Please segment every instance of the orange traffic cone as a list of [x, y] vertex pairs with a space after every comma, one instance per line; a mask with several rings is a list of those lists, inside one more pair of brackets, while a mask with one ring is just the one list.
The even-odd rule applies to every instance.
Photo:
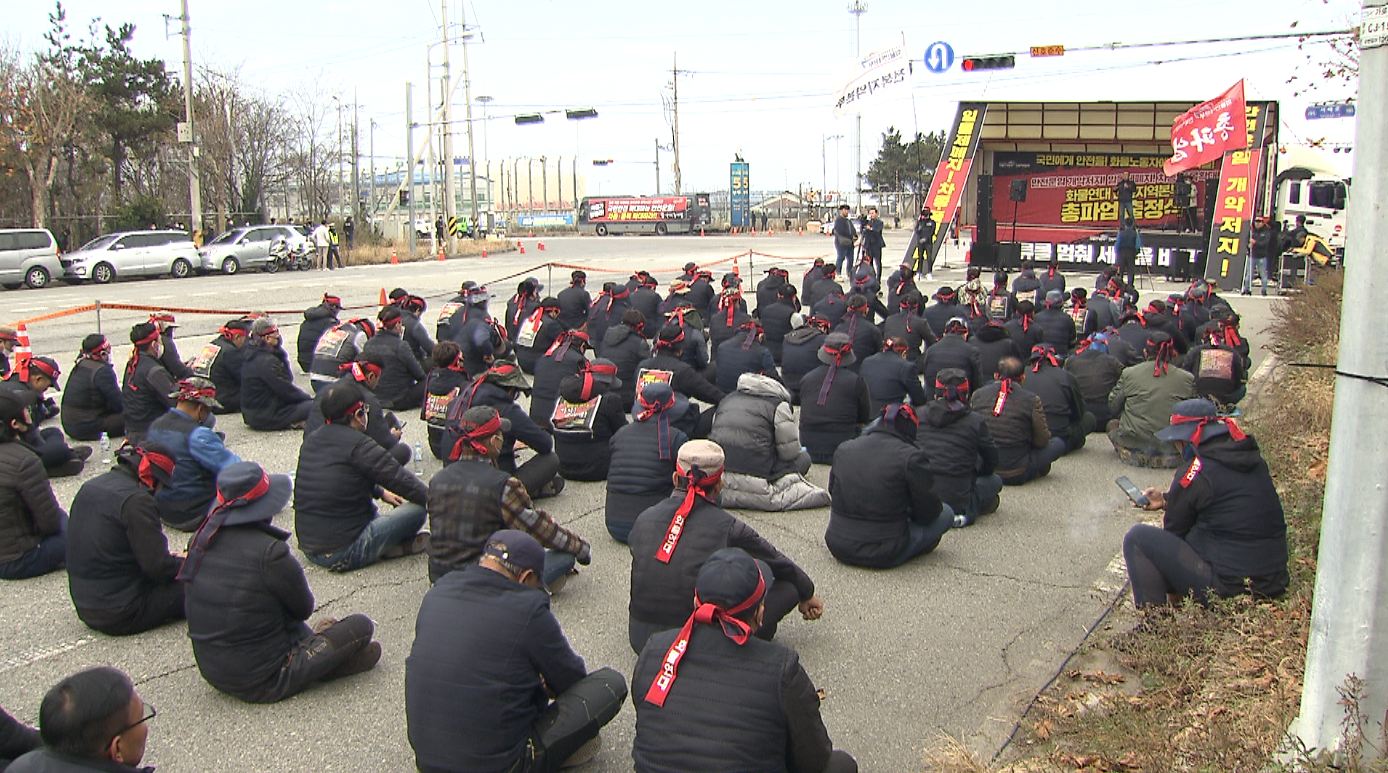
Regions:
[[22, 323], [17, 326], [16, 339], [17, 337], [14, 362], [14, 370], [18, 373], [19, 383], [27, 383], [29, 378], [29, 368], [32, 358], [32, 353], [30, 339], [26, 325]]
[[441, 262], [446, 260], [444, 248], [440, 245], [437, 256], [437, 260]]
[[523, 245], [519, 247], [519, 254], [526, 254], [526, 250], [524, 246]]
[[545, 251], [546, 249], [545, 244], [541, 241], [537, 242], [537, 246], [540, 251]]
[[386, 292], [383, 286], [380, 290], [378, 306], [379, 305], [383, 307], [388, 304], [388, 300]]
[[701, 237], [705, 236], [705, 230], [703, 226], [701, 224], [700, 231], [700, 235]]
[[488, 252], [485, 248], [483, 249], [482, 249], [480, 257], [484, 259], [488, 257]]
[[399, 260], [398, 255], [396, 249], [392, 248], [390, 260], [391, 265], [398, 265], [400, 261]]

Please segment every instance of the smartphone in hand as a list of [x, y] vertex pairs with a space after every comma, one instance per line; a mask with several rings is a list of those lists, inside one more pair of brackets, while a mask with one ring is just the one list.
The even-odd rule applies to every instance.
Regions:
[[1134, 504], [1140, 507], [1145, 507], [1149, 505], [1150, 501], [1134, 483], [1126, 476], [1120, 476], [1114, 481], [1124, 492]]

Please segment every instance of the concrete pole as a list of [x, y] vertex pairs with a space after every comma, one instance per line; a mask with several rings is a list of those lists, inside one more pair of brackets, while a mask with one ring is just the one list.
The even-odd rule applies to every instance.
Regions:
[[351, 153], [351, 209], [354, 219], [354, 224], [359, 224], [362, 220], [362, 214], [360, 202], [360, 185], [359, 162], [360, 158], [358, 133], [359, 125], [359, 107], [355, 88], [350, 139]]
[[369, 207], [368, 218], [374, 221], [377, 207], [374, 185], [375, 178], [374, 169], [374, 130], [376, 126], [374, 118], [369, 120], [369, 141], [368, 154], [369, 158], [368, 162], [369, 168], [368, 172], [369, 176], [368, 187], [369, 191], [368, 195]]
[[[1338, 375], [1336, 384], [1315, 593], [1300, 715], [1293, 728], [1307, 747], [1345, 753], [1360, 751], [1371, 758], [1388, 754], [1378, 743], [1388, 704], [1388, 560], [1388, 484], [1383, 472], [1388, 466], [1388, 398], [1383, 385], [1347, 375]], [[1388, 161], [1388, 49], [1381, 45], [1360, 50], [1353, 196], [1350, 202], [1337, 373], [1384, 378], [1388, 347], [1376, 309], [1388, 288], [1388, 225], [1383, 218], [1388, 189], [1384, 171]], [[1344, 731], [1345, 708], [1338, 691], [1352, 674], [1364, 684], [1357, 709], [1366, 719], [1364, 731], [1369, 737], [1358, 751], [1347, 748]], [[1384, 0], [1365, 0], [1365, 18], [1371, 7], [1384, 7]]]
[[660, 163], [659, 159], [660, 145], [659, 138], [654, 139], [655, 151], [655, 195], [660, 196]]
[[[448, 0], [440, 0], [441, 12], [441, 44], [443, 48], [441, 91], [442, 100], [441, 113], [443, 138], [442, 145], [444, 192], [443, 218], [447, 224], [455, 214], [455, 189], [454, 160], [452, 144], [452, 126], [450, 121], [451, 83], [451, 71], [449, 55], [449, 37], [447, 12]], [[446, 226], [444, 243], [452, 248], [452, 232]]]
[[404, 183], [407, 194], [407, 212], [408, 222], [407, 227], [409, 251], [409, 257], [414, 258], [416, 254], [417, 244], [417, 236], [415, 224], [416, 216], [416, 201], [414, 181], [414, 156], [412, 105], [412, 83], [406, 82], [406, 106], [407, 152]]
[[[339, 212], [345, 210], [345, 181], [342, 114], [342, 101], [336, 94], [333, 99], [337, 104], [337, 193]], [[332, 214], [330, 210], [323, 215], [325, 219], [330, 219]]]
[[[862, 188], [862, 115], [859, 111], [855, 117], [854, 187], [855, 201], [855, 213], [860, 214], [862, 210], [861, 192]], [[860, 39], [861, 17], [867, 10], [867, 5], [859, 0], [854, 0], [848, 11], [855, 17], [855, 60], [861, 60], [861, 43]]]
[[189, 134], [188, 153], [190, 197], [190, 221], [188, 225], [190, 238], [201, 229], [202, 214], [199, 172], [198, 168], [193, 95], [193, 80], [190, 37], [191, 31], [188, 0], [181, 0], [181, 15], [184, 59], [184, 80], [185, 116]]
[[674, 195], [680, 195], [682, 188], [682, 180], [680, 164], [679, 100], [678, 95], [678, 86], [679, 72], [677, 64], [677, 55], [672, 59], [673, 107], [672, 149], [673, 157]]
[[461, 5], [463, 36], [463, 59], [462, 74], [464, 90], [467, 146], [468, 156], [472, 229], [475, 234], [478, 227], [479, 211], [477, 189], [477, 159], [475, 153], [473, 116], [468, 54], [466, 19], [466, 2]]

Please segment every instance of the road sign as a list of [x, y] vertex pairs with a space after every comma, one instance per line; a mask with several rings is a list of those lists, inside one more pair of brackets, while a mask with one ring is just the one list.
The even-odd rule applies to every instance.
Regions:
[[925, 51], [924, 60], [925, 67], [932, 73], [942, 73], [946, 71], [952, 66], [954, 59], [954, 51], [948, 43], [941, 41], [936, 41], [928, 46]]
[[1354, 117], [1356, 113], [1355, 105], [1351, 103], [1337, 102], [1324, 102], [1310, 105], [1306, 109], [1304, 117], [1308, 120], [1349, 117]]
[[1382, 46], [1388, 43], [1388, 6], [1371, 6], [1363, 9], [1358, 35], [1359, 47], [1365, 49]]
[[1048, 57], [1063, 56], [1065, 52], [1064, 45], [1047, 45], [1045, 46], [1034, 46], [1030, 47], [1030, 57]]

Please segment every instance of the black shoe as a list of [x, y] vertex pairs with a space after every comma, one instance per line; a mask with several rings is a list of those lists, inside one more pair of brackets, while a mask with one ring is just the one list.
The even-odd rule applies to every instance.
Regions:
[[551, 481], [543, 486], [540, 491], [538, 497], [543, 498], [547, 498], [556, 496], [564, 490], [566, 483], [565, 479], [557, 475]]
[[335, 679], [363, 673], [374, 668], [381, 658], [382, 648], [379, 642], [371, 641], [352, 657], [344, 662], [340, 667], [331, 673], [329, 679]]
[[74, 477], [81, 474], [84, 468], [84, 462], [82, 459], [74, 458], [56, 467], [47, 469], [46, 471], [48, 478]]
[[79, 445], [71, 448], [74, 457], [84, 462], [90, 458], [93, 452], [92, 448], [88, 446], [83, 446]]

